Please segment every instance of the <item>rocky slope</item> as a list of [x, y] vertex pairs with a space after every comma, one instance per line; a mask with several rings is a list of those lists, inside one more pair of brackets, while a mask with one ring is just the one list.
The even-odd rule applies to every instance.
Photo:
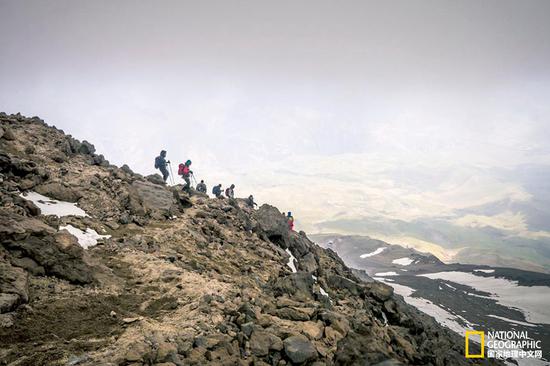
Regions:
[[[156, 176], [145, 177], [135, 174], [126, 166], [119, 168], [111, 165], [86, 141], [81, 142], [36, 118], [0, 114], [0, 364], [19, 365], [203, 365], [281, 365], [300, 364], [323, 365], [453, 365], [470, 364], [464, 357], [462, 339], [404, 303], [389, 287], [379, 282], [361, 282], [332, 250], [315, 246], [304, 233], [289, 232], [285, 220], [276, 208], [265, 204], [257, 210], [248, 209], [241, 200], [218, 200], [195, 194], [188, 198], [176, 187], [165, 187]], [[53, 200], [74, 202], [86, 212], [86, 216], [45, 215], [23, 192], [37, 192]], [[67, 227], [111, 236], [85, 250]], [[289, 253], [296, 258], [296, 273], [289, 267]], [[41, 201], [38, 205], [57, 205], [62, 203]]]

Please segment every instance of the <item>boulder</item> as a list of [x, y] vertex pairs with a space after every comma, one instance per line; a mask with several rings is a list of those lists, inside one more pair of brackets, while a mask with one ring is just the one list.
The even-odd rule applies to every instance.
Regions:
[[363, 337], [353, 332], [341, 340], [338, 345], [334, 360], [335, 364], [340, 365], [370, 365], [367, 349], [369, 345], [370, 341], [367, 337]]
[[296, 321], [306, 321], [310, 319], [310, 316], [305, 312], [301, 311], [298, 309], [290, 307], [286, 307], [284, 308], [278, 309], [275, 311], [275, 315], [280, 318], [285, 319]]
[[158, 345], [156, 361], [159, 362], [167, 361], [171, 361], [173, 358], [177, 353], [177, 345], [174, 343], [164, 342], [160, 342]]
[[148, 181], [141, 181], [137, 180], [132, 183], [128, 203], [130, 206], [126, 208], [132, 213], [142, 216], [145, 214], [145, 210], [151, 211], [152, 216], [159, 219], [170, 215], [172, 211], [176, 211], [177, 209], [178, 203], [172, 192], [161, 185], [155, 184]]
[[101, 153], [100, 155], [92, 154], [92, 164], [104, 167], [108, 167], [109, 165], [109, 161], [105, 159], [103, 155]]
[[120, 169], [126, 173], [130, 175], [134, 175], [134, 173], [130, 167], [126, 164], [124, 164]]
[[19, 267], [24, 269], [30, 273], [37, 276], [41, 276], [45, 275], [45, 269], [41, 266], [36, 263], [33, 259], [26, 257], [22, 257], [24, 258], [12, 258], [11, 260], [11, 264], [16, 267]]
[[298, 268], [299, 270], [307, 272], [312, 273], [316, 272], [318, 268], [317, 262], [313, 253], [309, 252], [298, 260]]
[[71, 153], [77, 153], [80, 151], [81, 143], [77, 140], [68, 135], [67, 138], [67, 140], [69, 144]]
[[95, 149], [94, 145], [85, 140], [80, 144], [78, 151], [79, 153], [87, 155], [91, 155], [95, 153]]
[[[24, 228], [29, 226], [28, 222], [39, 221], [33, 219], [21, 220], [15, 230], [22, 229], [25, 235], [17, 235], [13, 234], [9, 235], [11, 239], [3, 243], [9, 251], [17, 251], [22, 253], [22, 255], [31, 259], [44, 269], [47, 274], [53, 275], [67, 280], [73, 283], [82, 284], [90, 283], [94, 280], [90, 266], [86, 263], [84, 250], [78, 243], [77, 239], [72, 235], [64, 230], [54, 234], [51, 234], [52, 229], [48, 227], [50, 231], [39, 231], [41, 227], [37, 227], [35, 233]], [[0, 224], [0, 235], [3, 228]]]
[[263, 234], [272, 242], [283, 248], [287, 248], [289, 239], [289, 229], [287, 220], [278, 209], [273, 206], [265, 204], [253, 213], [253, 218], [256, 222], [256, 225], [253, 230], [259, 234]]
[[71, 148], [71, 145], [67, 139], [63, 139], [61, 140], [56, 142], [56, 145], [60, 152], [64, 154], [66, 156], [71, 156], [73, 152]]
[[39, 185], [35, 187], [35, 191], [49, 198], [69, 202], [75, 202], [82, 197], [81, 193], [71, 188], [66, 186], [59, 182], [48, 183]]
[[145, 177], [146, 180], [154, 184], [161, 185], [166, 185], [166, 183], [163, 179], [159, 174], [152, 174]]
[[6, 127], [4, 128], [3, 129], [3, 134], [2, 138], [3, 138], [9, 141], [15, 140], [15, 136], [11, 129]]
[[[0, 239], [4, 242], [23, 240], [32, 235], [39, 237], [55, 234], [55, 230], [41, 221], [34, 218], [29, 218], [13, 213], [0, 209]], [[8, 246], [8, 243], [4, 244]]]
[[370, 295], [382, 302], [383, 302], [391, 298], [393, 294], [393, 288], [387, 285], [377, 281], [368, 284], [368, 291]]
[[348, 319], [344, 316], [335, 312], [326, 310], [318, 314], [319, 318], [324, 321], [325, 325], [330, 326], [334, 329], [338, 331], [345, 336], [350, 330], [350, 325]]
[[308, 338], [302, 335], [295, 335], [289, 337], [284, 340], [284, 348], [286, 356], [295, 364], [299, 364], [314, 360], [319, 356], [315, 347], [308, 339]]
[[17, 195], [13, 195], [12, 197], [14, 204], [15, 204], [25, 209], [25, 210], [29, 215], [34, 216], [39, 216], [41, 212], [40, 208], [39, 208], [31, 201], [24, 199], [24, 198]]
[[301, 324], [301, 331], [311, 339], [318, 340], [322, 338], [324, 330], [324, 326], [322, 322], [318, 321], [317, 322], [311, 321], [306, 321]]
[[252, 354], [259, 357], [267, 356], [270, 350], [280, 351], [283, 347], [283, 343], [280, 338], [266, 331], [261, 330], [257, 330], [252, 333], [250, 340], [250, 346]]
[[294, 300], [300, 301], [313, 300], [314, 296], [312, 288], [315, 282], [309, 273], [301, 272], [296, 272], [283, 277], [277, 278], [273, 286], [276, 296], [281, 296], [286, 294]]
[[327, 277], [327, 283], [329, 288], [341, 289], [345, 289], [349, 291], [352, 295], [357, 296], [361, 293], [362, 289], [359, 284], [349, 279], [339, 275], [332, 274]]
[[8, 263], [0, 260], [0, 313], [4, 313], [12, 311], [20, 304], [28, 302], [28, 275], [23, 269], [12, 266]]
[[294, 232], [289, 232], [289, 241], [288, 246], [292, 252], [296, 257], [300, 258], [308, 254], [314, 244], [309, 240], [305, 234], [298, 233]]

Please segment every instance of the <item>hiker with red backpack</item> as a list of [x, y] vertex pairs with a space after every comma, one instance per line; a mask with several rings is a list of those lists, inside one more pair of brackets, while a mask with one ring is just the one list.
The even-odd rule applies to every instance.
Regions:
[[[294, 217], [293, 217], [291, 212], [288, 212], [287, 217], [288, 226], [290, 231], [293, 231], [294, 227]], [[284, 216], [284, 213], [283, 214]]]
[[184, 191], [189, 192], [190, 192], [191, 184], [190, 177], [193, 173], [190, 169], [191, 164], [192, 164], [191, 160], [188, 160], [184, 163], [180, 163], [178, 167], [178, 175], [181, 175], [184, 180], [186, 184], [183, 188]]

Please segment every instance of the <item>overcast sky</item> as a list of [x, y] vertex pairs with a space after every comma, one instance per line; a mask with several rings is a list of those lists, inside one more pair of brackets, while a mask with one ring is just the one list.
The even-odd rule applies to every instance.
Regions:
[[[550, 164], [550, 0], [398, 1], [56, 1], [0, 0], [0, 110], [39, 116], [76, 137], [91, 141], [112, 163], [127, 163], [139, 173], [153, 173], [153, 159], [163, 147], [172, 161], [194, 160], [194, 170], [210, 184], [238, 182], [241, 196], [256, 193], [262, 201], [271, 201], [301, 214], [307, 202], [287, 198], [313, 194], [296, 175], [306, 170], [321, 180], [333, 170], [346, 179], [316, 185], [318, 195], [326, 198], [348, 179], [356, 178], [358, 166], [379, 169], [414, 165], [427, 169], [467, 165], [494, 167], [529, 163]], [[336, 197], [338, 209], [346, 210], [347, 199]], [[309, 220], [325, 220], [320, 208]], [[280, 189], [264, 190], [278, 182]]]

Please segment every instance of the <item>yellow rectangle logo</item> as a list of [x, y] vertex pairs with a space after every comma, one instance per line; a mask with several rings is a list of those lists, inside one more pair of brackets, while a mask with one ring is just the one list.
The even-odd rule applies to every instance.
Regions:
[[[484, 349], [485, 345], [484, 338], [484, 332], [482, 331], [475, 331], [471, 330], [473, 331], [466, 331], [465, 334], [465, 357], [468, 358], [484, 358]], [[478, 335], [480, 336], [481, 352], [480, 354], [470, 354], [469, 351], [469, 337], [472, 335]]]

